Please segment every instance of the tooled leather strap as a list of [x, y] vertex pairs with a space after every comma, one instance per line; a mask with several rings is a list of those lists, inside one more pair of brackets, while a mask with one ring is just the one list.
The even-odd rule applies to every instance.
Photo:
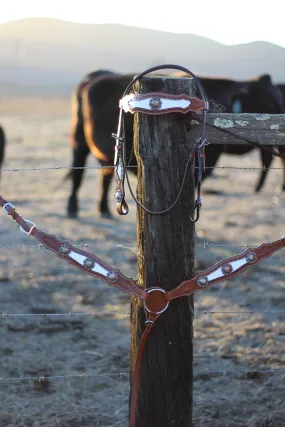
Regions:
[[17, 222], [24, 231], [29, 234], [31, 229], [27, 223], [27, 220], [25, 220], [16, 212], [15, 208], [12, 203], [7, 202], [0, 194], [0, 204], [5, 212], [9, 215], [11, 215], [13, 219]]
[[262, 260], [270, 257], [277, 251], [285, 247], [285, 234], [281, 239], [271, 243], [265, 243], [256, 248], [249, 248], [242, 253], [235, 256], [224, 259], [206, 270], [194, 276], [192, 279], [182, 282], [179, 286], [167, 293], [167, 298], [170, 300], [184, 296], [188, 296], [197, 291], [204, 291], [209, 287], [219, 282], [227, 280], [237, 275], [246, 269], [255, 265]]
[[131, 388], [131, 392], [130, 415], [130, 427], [135, 427], [136, 416], [137, 402], [136, 404], [137, 398], [139, 381], [140, 377], [140, 370], [142, 357], [145, 346], [150, 332], [154, 324], [154, 320], [150, 319], [147, 321], [145, 329], [141, 339], [135, 364]]
[[[130, 415], [130, 427], [135, 427], [135, 424], [139, 378], [142, 355], [151, 329], [157, 319], [168, 307], [170, 301], [177, 298], [190, 295], [197, 291], [204, 291], [209, 287], [217, 283], [231, 278], [237, 275], [246, 269], [255, 265], [262, 260], [269, 257], [279, 250], [285, 247], [285, 236], [275, 242], [269, 243], [265, 243], [256, 248], [249, 248], [242, 253], [235, 256], [224, 259], [206, 270], [195, 275], [192, 279], [184, 281], [176, 288], [168, 292], [159, 287], [153, 287], [145, 289], [141, 288], [133, 280], [122, 275], [119, 270], [115, 270], [91, 253], [78, 249], [66, 240], [62, 240], [53, 235], [44, 232], [38, 229], [31, 221], [25, 220], [17, 213], [13, 205], [0, 196], [0, 204], [5, 212], [13, 218], [20, 226], [25, 233], [33, 236], [47, 248], [56, 253], [58, 257], [66, 260], [71, 263], [85, 273], [100, 278], [110, 285], [118, 288], [122, 291], [131, 295], [135, 295], [142, 299], [146, 317], [146, 327], [140, 343], [132, 381]], [[32, 224], [31, 228], [28, 223]]]
[[126, 277], [118, 270], [111, 267], [93, 254], [75, 247], [68, 241], [60, 239], [54, 235], [43, 232], [34, 225], [31, 228], [26, 221], [16, 212], [14, 207], [0, 196], [0, 204], [7, 213], [12, 216], [26, 233], [36, 238], [46, 248], [55, 252], [58, 257], [66, 260], [85, 273], [92, 276], [97, 277], [106, 282], [108, 285], [119, 288], [122, 292], [137, 296], [143, 300], [145, 295], [145, 290], [137, 285], [134, 280]]
[[[195, 147], [198, 157], [198, 163], [199, 171], [198, 178], [197, 197], [193, 208], [189, 216], [191, 221], [196, 222], [199, 217], [199, 212], [202, 206], [200, 193], [202, 177], [205, 169], [205, 155], [204, 146], [207, 144], [205, 135], [206, 117], [206, 112], [208, 108], [208, 102], [203, 88], [198, 78], [189, 70], [183, 67], [175, 65], [166, 64], [150, 68], [136, 76], [129, 84], [125, 90], [119, 105], [120, 108], [117, 134], [112, 134], [116, 139], [115, 167], [116, 185], [116, 191], [117, 211], [120, 215], [124, 215], [128, 213], [128, 207], [125, 199], [124, 182], [125, 178], [127, 179], [128, 187], [133, 198], [137, 205], [149, 214], [160, 215], [169, 212], [176, 204], [181, 196], [188, 170], [190, 166], [190, 159], [187, 160], [181, 186], [177, 196], [173, 203], [167, 208], [161, 211], [151, 211], [138, 201], [131, 187], [128, 175], [127, 166], [123, 115], [123, 111], [132, 113], [137, 112], [142, 112], [146, 114], [157, 115], [168, 113], [179, 112], [186, 113], [190, 111], [195, 112], [202, 111], [202, 118], [201, 135], [195, 143]], [[155, 92], [142, 95], [128, 93], [134, 83], [147, 74], [160, 69], [175, 69], [183, 71], [194, 79], [195, 83], [198, 88], [201, 98], [191, 97], [185, 94], [179, 95], [173, 95]]]

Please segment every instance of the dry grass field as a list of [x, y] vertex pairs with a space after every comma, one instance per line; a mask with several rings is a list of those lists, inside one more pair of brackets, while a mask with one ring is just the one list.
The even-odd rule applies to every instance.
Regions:
[[[81, 273], [43, 248], [39, 248], [36, 240], [22, 233], [11, 219], [0, 213], [0, 313], [10, 313], [0, 316], [0, 396], [1, 402], [0, 427], [127, 427], [129, 381], [128, 375], [130, 334], [129, 327], [129, 298], [118, 290]], [[196, 427], [260, 427], [285, 425], [285, 281], [285, 250], [232, 280], [223, 283], [195, 296], [194, 349], [194, 418]], [[80, 216], [78, 220], [66, 219], [66, 204], [71, 182], [62, 182], [67, 169], [51, 170], [3, 171], [0, 186], [3, 197], [12, 202], [23, 217], [36, 223], [39, 228], [67, 239], [76, 245], [89, 244], [90, 250], [128, 276], [136, 277], [136, 208], [130, 197], [130, 215], [111, 221], [97, 217], [98, 187], [98, 170], [87, 170], [80, 194]], [[241, 252], [244, 245], [256, 245], [280, 238], [285, 232], [284, 219], [285, 195], [279, 192], [282, 170], [271, 170], [263, 193], [254, 194], [253, 189], [259, 170], [217, 169], [213, 178], [206, 181], [203, 188], [221, 190], [223, 195], [204, 194], [201, 217], [196, 227], [196, 269], [201, 270], [223, 258]], [[4, 169], [19, 168], [35, 169], [70, 165], [71, 159], [68, 138], [71, 109], [69, 99], [47, 98], [0, 99], [0, 121], [8, 135]], [[219, 164], [243, 167], [260, 167], [259, 154], [255, 151], [244, 157], [223, 156]], [[96, 166], [95, 160], [90, 156], [87, 166]], [[273, 167], [280, 168], [282, 163], [275, 158]], [[110, 197], [114, 212], [113, 186]], [[68, 316], [69, 312], [83, 313], [77, 316]], [[267, 370], [263, 374], [256, 371]]]

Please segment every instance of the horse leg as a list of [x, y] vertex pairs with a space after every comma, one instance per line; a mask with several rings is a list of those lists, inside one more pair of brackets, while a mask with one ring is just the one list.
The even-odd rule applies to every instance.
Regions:
[[269, 169], [271, 162], [272, 164], [273, 156], [271, 153], [261, 150], [261, 156], [263, 168], [261, 171], [261, 173], [258, 181], [255, 188], [255, 192], [259, 192], [263, 186], [268, 172], [268, 167]]
[[113, 219], [113, 217], [109, 209], [108, 200], [108, 195], [110, 184], [111, 184], [114, 173], [114, 169], [113, 168], [103, 167], [100, 171], [100, 176], [101, 180], [100, 184], [101, 190], [101, 195], [100, 199], [99, 208], [100, 215], [102, 218]]
[[[84, 169], [71, 169], [72, 187], [72, 191], [68, 201], [67, 212], [67, 216], [70, 218], [76, 218], [78, 211], [78, 206], [77, 193], [81, 184], [84, 172]], [[73, 160], [72, 167], [76, 168], [77, 167], [84, 167], [86, 162], [87, 157], [89, 153], [89, 149], [86, 144], [85, 146], [81, 146], [73, 149]]]

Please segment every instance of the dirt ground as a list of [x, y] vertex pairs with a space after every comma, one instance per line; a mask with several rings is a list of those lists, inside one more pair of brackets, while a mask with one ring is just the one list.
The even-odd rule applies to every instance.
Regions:
[[[100, 281], [84, 275], [45, 249], [39, 248], [36, 240], [20, 232], [18, 226], [2, 212], [0, 218], [0, 314], [0, 396], [1, 402], [0, 427], [127, 427], [129, 380], [129, 300], [126, 295]], [[234, 279], [215, 286], [206, 292], [195, 295], [194, 384], [194, 418], [196, 427], [285, 426], [285, 400], [284, 387], [285, 365], [285, 275], [284, 250], [280, 252]], [[66, 219], [66, 203], [71, 183], [62, 181], [67, 169], [17, 172], [7, 171], [2, 172], [1, 194], [15, 205], [23, 217], [36, 223], [39, 228], [68, 239], [76, 245], [85, 244], [106, 262], [117, 267], [127, 276], [136, 278], [136, 209], [130, 198], [130, 214], [113, 222], [98, 218], [96, 211], [99, 190], [97, 170], [87, 170], [80, 194], [80, 217], [77, 221]], [[196, 250], [197, 270], [204, 269], [223, 258], [240, 252], [244, 245], [255, 245], [279, 239], [285, 233], [284, 222], [285, 197], [280, 192], [282, 170], [271, 170], [262, 194], [255, 194], [253, 190], [259, 170], [217, 169], [214, 177], [205, 182], [202, 214], [196, 228]], [[0, 103], [0, 120], [7, 134], [7, 147], [4, 168], [46, 168], [54, 166], [70, 166], [71, 155], [67, 142], [70, 119], [69, 99], [2, 99]], [[219, 166], [260, 167], [259, 153], [255, 151], [245, 157], [222, 156]], [[223, 195], [205, 194], [207, 189], [221, 190]], [[272, 167], [281, 169], [281, 162], [275, 158]], [[87, 166], [96, 166], [95, 160], [90, 157]], [[109, 198], [114, 209], [113, 186]], [[69, 316], [70, 312], [83, 314]]]

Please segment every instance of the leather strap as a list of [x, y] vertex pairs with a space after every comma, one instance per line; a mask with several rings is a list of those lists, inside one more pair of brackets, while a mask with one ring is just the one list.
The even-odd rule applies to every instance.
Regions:
[[208, 102], [195, 97], [191, 97], [185, 94], [176, 95], [157, 92], [153, 92], [141, 95], [134, 93], [127, 95], [121, 99], [119, 105], [125, 112], [129, 112], [132, 114], [139, 112], [150, 115], [160, 115], [170, 113], [181, 113], [185, 114], [189, 112], [197, 112], [208, 108]]
[[194, 276], [192, 279], [182, 282], [179, 286], [167, 293], [167, 298], [170, 300], [184, 296], [189, 296], [197, 291], [203, 291], [216, 283], [230, 279], [237, 275], [246, 269], [255, 265], [262, 260], [270, 257], [277, 251], [285, 247], [285, 235], [280, 240], [270, 243], [265, 243], [256, 248], [249, 248], [242, 253], [235, 256], [224, 259], [206, 270]]
[[151, 330], [154, 325], [154, 320], [150, 319], [147, 323], [143, 334], [141, 340], [136, 360], [133, 377], [132, 379], [131, 392], [130, 415], [130, 427], [135, 427], [136, 416], [137, 402], [138, 387], [140, 375], [140, 370], [143, 351], [145, 347], [149, 334]]
[[16, 211], [13, 205], [5, 200], [4, 198], [0, 196], [0, 204], [5, 212], [13, 218], [22, 228], [25, 232], [29, 234], [31, 230], [31, 228], [27, 223]]

